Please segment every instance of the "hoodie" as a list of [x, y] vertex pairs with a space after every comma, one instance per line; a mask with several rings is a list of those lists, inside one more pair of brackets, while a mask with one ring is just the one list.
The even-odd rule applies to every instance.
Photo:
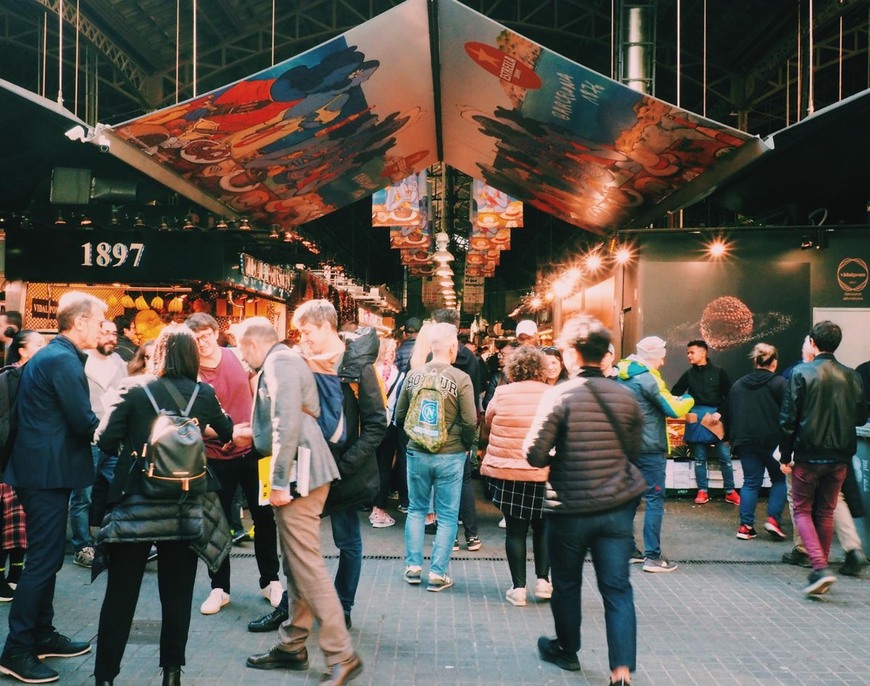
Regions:
[[774, 448], [779, 442], [779, 414], [787, 383], [785, 379], [765, 369], [757, 369], [738, 380], [732, 387], [722, 413], [722, 419], [726, 427], [726, 435], [734, 448], [746, 445]]
[[665, 417], [682, 418], [694, 407], [694, 399], [688, 395], [677, 397], [669, 392], [658, 370], [646, 366], [645, 362], [637, 356], [633, 355], [617, 363], [617, 381], [633, 391], [641, 407], [643, 422], [641, 453], [669, 453], [669, 448]]
[[[339, 445], [331, 442], [330, 447], [333, 451], [341, 477], [331, 488], [324, 510], [324, 516], [336, 510], [371, 505], [379, 485], [379, 474], [375, 452], [387, 430], [384, 390], [374, 366], [378, 351], [378, 336], [372, 327], [364, 327], [348, 335], [344, 349], [338, 346], [321, 354], [305, 357], [314, 374], [336, 375], [340, 381], [345, 435]], [[325, 401], [321, 395], [321, 413]]]

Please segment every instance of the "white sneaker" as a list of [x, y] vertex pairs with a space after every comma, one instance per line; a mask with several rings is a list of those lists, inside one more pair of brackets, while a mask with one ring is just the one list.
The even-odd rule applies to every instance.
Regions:
[[499, 521], [498, 526], [499, 528], [504, 529], [506, 528], [506, 521], [505, 517], [501, 517], [503, 518]]
[[210, 615], [218, 613], [222, 608], [230, 603], [230, 595], [221, 589], [217, 588], [212, 590], [207, 598], [202, 604], [200, 610], [203, 615]]
[[551, 583], [547, 580], [542, 578], [538, 578], [535, 585], [534, 594], [538, 600], [547, 600], [552, 597], [553, 587]]
[[276, 580], [277, 581], [272, 581], [265, 587], [261, 591], [264, 598], [268, 600], [273, 607], [277, 607], [280, 603], [284, 590], [280, 582]]
[[387, 528], [395, 525], [395, 521], [388, 513], [384, 512], [383, 514], [371, 520], [372, 528]]
[[512, 588], [506, 592], [506, 598], [513, 606], [523, 607], [527, 605], [527, 588]]

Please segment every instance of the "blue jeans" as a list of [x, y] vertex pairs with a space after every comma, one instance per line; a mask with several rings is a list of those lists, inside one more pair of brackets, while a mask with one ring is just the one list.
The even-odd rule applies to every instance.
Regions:
[[660, 540], [662, 523], [664, 514], [666, 457], [660, 453], [642, 453], [638, 459], [637, 465], [641, 471], [647, 483], [647, 489], [644, 494], [645, 510], [643, 531], [644, 549], [644, 558], [658, 559], [662, 557]]
[[408, 447], [407, 454], [407, 472], [409, 499], [409, 508], [405, 528], [406, 566], [422, 567], [423, 554], [425, 518], [429, 508], [429, 494], [434, 489], [434, 504], [439, 523], [433, 544], [430, 573], [441, 576], [447, 573], [450, 557], [458, 526], [458, 515], [466, 453], [436, 454], [420, 452]]
[[775, 519], [779, 525], [786, 502], [786, 486], [785, 477], [780, 468], [780, 463], [772, 456], [773, 448], [754, 445], [743, 445], [734, 449], [741, 462], [744, 480], [741, 490], [740, 515], [740, 523], [753, 528], [755, 520], [755, 513], [760, 490], [766, 468], [771, 481], [771, 486], [767, 506], [767, 515]]
[[[94, 546], [89, 529], [89, 512], [92, 500], [92, 485], [79, 489], [72, 490], [69, 503], [69, 513], [71, 536], [71, 542], [76, 552], [87, 546]], [[101, 475], [111, 484], [117, 462], [117, 457], [105, 454], [95, 445], [90, 445], [97, 477]]]
[[[690, 450], [694, 460], [694, 467], [696, 483], [699, 490], [708, 490], [707, 460], [710, 446], [705, 443], [689, 443]], [[713, 455], [720, 461], [724, 489], [727, 494], [735, 489], [733, 469], [729, 444], [724, 441], [719, 441], [712, 446]]]
[[362, 542], [359, 518], [357, 507], [333, 511], [330, 515], [332, 532], [335, 546], [339, 549], [339, 561], [334, 582], [336, 591], [344, 612], [349, 613], [353, 606], [361, 574], [362, 556]]
[[547, 541], [550, 551], [553, 592], [550, 604], [560, 648], [574, 654], [581, 648], [580, 631], [582, 616], [581, 597], [583, 581], [583, 565], [587, 550], [591, 552], [598, 587], [603, 600], [610, 670], [624, 666], [633, 671], [636, 665], [636, 617], [629, 568], [629, 559], [633, 544], [633, 520], [638, 502], [633, 500], [615, 509], [600, 513], [569, 515], [547, 515]]

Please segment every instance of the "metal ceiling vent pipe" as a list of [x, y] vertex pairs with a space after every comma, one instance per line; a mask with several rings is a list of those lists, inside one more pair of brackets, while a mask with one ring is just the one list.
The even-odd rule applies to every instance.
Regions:
[[622, 37], [620, 55], [620, 79], [627, 86], [642, 93], [654, 94], [655, 24], [655, 8], [653, 3], [622, 3], [621, 8], [620, 32]]

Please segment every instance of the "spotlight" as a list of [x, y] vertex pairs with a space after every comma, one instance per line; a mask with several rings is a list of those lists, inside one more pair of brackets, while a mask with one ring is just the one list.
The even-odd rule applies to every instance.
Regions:
[[707, 251], [710, 257], [717, 259], [724, 257], [727, 254], [729, 247], [726, 241], [722, 238], [715, 238], [707, 247]]
[[632, 252], [628, 247], [623, 246], [618, 248], [615, 253], [615, 259], [617, 263], [622, 265], [626, 264], [631, 260]]

